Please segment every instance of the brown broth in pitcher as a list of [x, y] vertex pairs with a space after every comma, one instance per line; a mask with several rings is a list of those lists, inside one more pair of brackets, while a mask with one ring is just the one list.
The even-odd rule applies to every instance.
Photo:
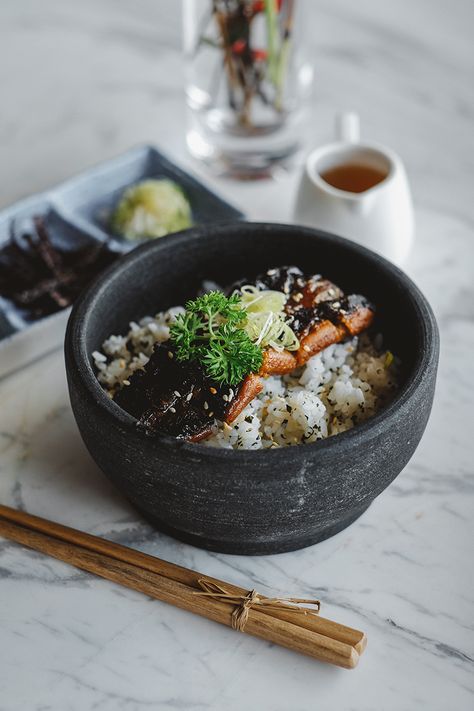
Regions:
[[340, 190], [356, 193], [361, 193], [375, 186], [386, 178], [387, 173], [367, 165], [353, 164], [342, 164], [329, 169], [320, 174], [324, 181], [330, 185]]

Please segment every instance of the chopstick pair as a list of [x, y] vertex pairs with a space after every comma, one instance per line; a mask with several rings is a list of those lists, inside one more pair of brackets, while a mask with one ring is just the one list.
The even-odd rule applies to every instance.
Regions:
[[271, 599], [258, 594], [121, 545], [0, 504], [0, 535], [74, 566], [168, 603], [322, 661], [346, 668], [354, 668], [366, 646], [366, 637], [364, 633], [321, 617], [312, 610], [300, 607], [292, 603], [312, 601], [286, 601], [282, 599]]

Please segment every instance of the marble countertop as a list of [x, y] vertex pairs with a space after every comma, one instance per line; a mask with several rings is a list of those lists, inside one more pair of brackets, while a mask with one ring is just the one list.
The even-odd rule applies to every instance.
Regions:
[[[465, 711], [472, 708], [474, 685], [473, 522], [472, 355], [474, 350], [473, 123], [474, 117], [472, 36], [473, 6], [468, 0], [447, 4], [425, 0], [380, 3], [375, 0], [322, 0], [310, 5], [316, 81], [312, 144], [328, 139], [336, 110], [350, 108], [361, 113], [364, 135], [392, 146], [405, 160], [416, 203], [417, 241], [407, 269], [431, 301], [440, 325], [442, 344], [438, 387], [432, 416], [422, 443], [406, 469], [353, 526], [326, 542], [291, 554], [252, 558], [213, 554], [190, 547], [153, 531], [101, 474], [85, 450], [74, 423], [67, 396], [61, 350], [0, 381], [0, 500], [262, 592], [321, 597], [325, 616], [366, 630], [370, 644], [356, 671], [333, 669], [193, 616], [9, 543], [0, 541], [0, 711], [52, 711], [178, 709], [285, 711], [410, 711], [418, 709]], [[0, 122], [0, 205], [6, 205], [141, 142], [155, 143], [185, 165], [191, 165], [184, 146], [185, 115], [182, 95], [179, 8], [176, 0], [84, 0], [75, 3], [58, 0], [9, 0], [0, 6], [0, 85], [3, 89]], [[253, 219], [289, 220], [296, 178], [295, 172], [272, 182], [239, 184], [214, 178], [194, 164], [193, 169]]]

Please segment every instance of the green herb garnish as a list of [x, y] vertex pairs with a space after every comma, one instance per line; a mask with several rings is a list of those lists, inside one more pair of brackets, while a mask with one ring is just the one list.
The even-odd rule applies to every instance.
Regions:
[[195, 359], [204, 366], [209, 377], [216, 382], [238, 385], [248, 373], [258, 371], [262, 365], [263, 357], [261, 348], [253, 343], [242, 327], [247, 317], [247, 312], [243, 308], [238, 294], [227, 297], [221, 292], [214, 291], [186, 303], [186, 312], [178, 316], [175, 323], [170, 327], [170, 336], [176, 347], [176, 358], [181, 361]]

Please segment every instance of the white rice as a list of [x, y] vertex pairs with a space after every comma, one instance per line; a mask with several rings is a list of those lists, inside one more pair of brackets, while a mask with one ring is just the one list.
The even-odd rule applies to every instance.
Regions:
[[[347, 342], [330, 346], [310, 359], [305, 366], [290, 375], [265, 378], [263, 391], [242, 412], [231, 425], [220, 422], [216, 423], [213, 434], [203, 445], [231, 449], [257, 449], [278, 447], [316, 441], [340, 433], [369, 418], [390, 399], [397, 386], [398, 365], [396, 359], [388, 366], [387, 352], [381, 352], [381, 336], [372, 341], [365, 335]], [[111, 397], [121, 386], [127, 386], [129, 376], [147, 363], [155, 343], [169, 339], [169, 326], [178, 314], [184, 312], [183, 307], [176, 307], [153, 317], [146, 317], [130, 324], [130, 331], [124, 336], [112, 336], [105, 341], [101, 351], [92, 353], [98, 379]]]

